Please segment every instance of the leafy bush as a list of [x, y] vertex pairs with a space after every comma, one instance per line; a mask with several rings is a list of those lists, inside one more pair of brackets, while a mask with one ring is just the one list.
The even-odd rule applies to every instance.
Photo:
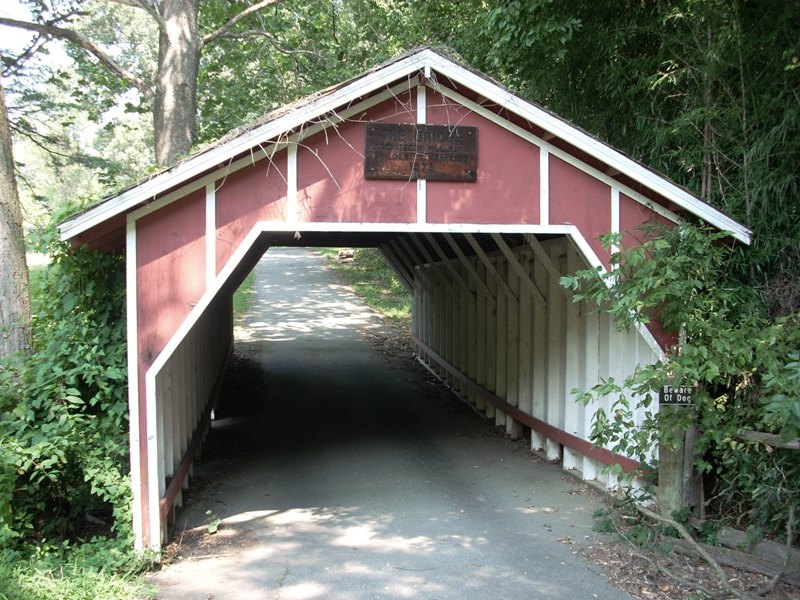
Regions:
[[[654, 443], [673, 444], [669, 432], [683, 430], [696, 423], [700, 431], [695, 450], [695, 467], [708, 477], [713, 510], [721, 517], [742, 520], [774, 536], [783, 535], [792, 504], [800, 498], [800, 457], [798, 453], [736, 438], [744, 429], [779, 434], [788, 441], [800, 432], [800, 364], [797, 353], [800, 343], [798, 315], [770, 317], [759, 296], [736, 278], [734, 249], [728, 246], [725, 236], [686, 224], [673, 228], [645, 227], [643, 244], [612, 255], [612, 272], [588, 269], [562, 279], [564, 285], [576, 291], [575, 301], [590, 300], [614, 315], [622, 329], [657, 319], [677, 343], [662, 362], [641, 366], [623, 382], [604, 381], [588, 391], [573, 390], [585, 404], [599, 397], [612, 397], [610, 410], [600, 410], [594, 416], [592, 440], [647, 462]], [[661, 412], [656, 411], [658, 392], [664, 384], [697, 385], [693, 410]], [[606, 246], [621, 244], [620, 235], [604, 237]], [[640, 427], [634, 427], [633, 415], [638, 411], [646, 416]]]
[[42, 544], [47, 540], [77, 540], [112, 534], [130, 543], [130, 497], [127, 431], [127, 384], [124, 303], [124, 268], [121, 256], [80, 250], [68, 252], [63, 248], [54, 255], [54, 263], [49, 269], [38, 300], [39, 310], [32, 323], [33, 341], [29, 355], [9, 361], [0, 371], [0, 544], [7, 549], [26, 541]]

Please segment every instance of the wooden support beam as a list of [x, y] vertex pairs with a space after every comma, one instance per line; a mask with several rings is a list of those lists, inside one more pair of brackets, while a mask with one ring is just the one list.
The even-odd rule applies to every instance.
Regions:
[[533, 234], [526, 234], [525, 238], [527, 242], [533, 250], [538, 260], [541, 261], [555, 285], [570, 302], [573, 295], [571, 291], [560, 284], [561, 273], [551, 259], [547, 252]]
[[[408, 236], [426, 262], [428, 267], [437, 273], [441, 273], [442, 269], [441, 264], [439, 266], [418, 238], [417, 234], [412, 233]], [[452, 290], [454, 285], [445, 277], [440, 276], [435, 279], [436, 282], [441, 282], [442, 286]]]
[[431, 234], [426, 232], [423, 235], [439, 258], [442, 264], [452, 276], [453, 280], [457, 282], [463, 292], [468, 293], [475, 301], [475, 294], [471, 291], [468, 283], [465, 277], [456, 270], [447, 256]]
[[[515, 407], [519, 406], [519, 355], [520, 325], [519, 320], [523, 305], [521, 299], [519, 312], [507, 311], [506, 316], [507, 335], [506, 366], [507, 371], [506, 378], [506, 390], [505, 401]], [[521, 296], [523, 295], [521, 290], [526, 274], [518, 261], [521, 270], [518, 271], [512, 267], [506, 271], [509, 285], [513, 291]], [[519, 439], [522, 434], [522, 423], [507, 413], [506, 418], [506, 434], [512, 439]]]
[[[518, 324], [519, 334], [519, 355], [518, 360], [519, 366], [518, 373], [519, 377], [518, 386], [518, 407], [527, 414], [532, 414], [532, 389], [533, 385], [532, 378], [533, 363], [532, 346], [533, 312], [530, 294], [520, 294], [520, 307]], [[532, 277], [531, 256], [526, 252], [523, 257], [523, 265], [530, 276]]]
[[[547, 332], [547, 347], [548, 351], [547, 360], [548, 367], [547, 384], [547, 404], [545, 414], [547, 423], [557, 426], [562, 425], [563, 413], [564, 382], [566, 369], [565, 362], [566, 358], [565, 354], [564, 331], [565, 333], [564, 306], [565, 302], [552, 290], [559, 284], [551, 280], [548, 311]], [[561, 449], [558, 441], [548, 436], [545, 441], [546, 456], [550, 460], [561, 459]], [[558, 257], [561, 251], [558, 246], [552, 246], [550, 249], [554, 256]]]
[[[476, 358], [475, 356], [476, 367], [474, 377], [478, 384], [485, 388], [486, 382], [486, 363], [489, 357], [487, 356], [486, 347], [487, 320], [492, 313], [495, 305], [495, 298], [489, 294], [483, 293], [477, 295], [476, 308]], [[485, 412], [486, 404], [485, 400], [479, 395], [475, 399], [476, 409], [481, 412]], [[470, 281], [476, 284], [483, 283], [479, 275], [475, 271], [475, 276]]]
[[409, 279], [413, 282], [416, 282], [416, 276], [417, 268], [413, 258], [397, 239], [393, 239], [388, 242], [388, 248], [390, 248], [394, 256], [400, 261], [408, 275]]
[[[472, 234], [467, 233], [463, 235], [475, 252], [477, 256], [487, 269], [487, 273], [491, 275], [499, 289], [503, 291], [509, 303], [509, 308], [515, 312], [519, 311], [518, 299], [508, 285], [504, 278], [500, 276], [492, 261], [488, 257]], [[495, 294], [495, 299], [498, 297]]]
[[496, 299], [495, 294], [489, 289], [484, 280], [478, 273], [472, 262], [468, 259], [450, 233], [444, 233], [443, 236], [451, 248], [455, 253], [469, 276], [475, 283], [478, 290], [482, 292], [486, 299], [490, 301], [491, 306], [494, 306]]
[[[495, 349], [496, 395], [503, 399], [507, 398], [507, 372], [508, 328], [507, 324], [508, 302], [502, 298], [498, 298], [497, 307], [495, 316], [496, 324]], [[506, 424], [505, 413], [502, 409], [496, 406], [495, 417], [495, 425], [504, 429]], [[502, 261], [498, 258], [496, 269], [505, 282], [505, 276], [508, 270], [506, 261]]]
[[409, 276], [413, 278], [413, 274], [408, 274], [400, 261], [393, 253], [391, 248], [390, 248], [385, 244], [378, 249], [387, 263], [404, 286], [409, 293], [413, 293], [413, 279], [409, 279]]
[[[547, 321], [553, 299], [548, 295], [548, 306], [532, 312], [532, 339], [533, 368], [532, 377], [533, 381], [532, 390], [532, 415], [541, 420], [545, 420], [547, 400], [547, 375], [548, 371], [547, 356]], [[540, 261], [533, 261], [534, 280], [539, 288], [550, 294], [547, 282], [547, 273]], [[543, 450], [545, 446], [545, 439], [539, 431], [531, 429], [531, 449], [536, 450]]]
[[509, 265], [520, 278], [522, 284], [541, 305], [546, 305], [546, 301], [544, 296], [531, 279], [522, 267], [514, 254], [504, 240], [500, 234], [494, 233], [490, 233], [491, 237], [506, 258]]
[[[565, 308], [566, 324], [564, 341], [566, 358], [565, 383], [563, 394], [563, 429], [569, 433], [581, 437], [583, 425], [578, 404], [573, 397], [572, 390], [581, 387], [583, 383], [581, 376], [584, 369], [584, 363], [582, 331], [583, 327], [582, 305], [568, 301]], [[582, 470], [581, 456], [573, 450], [564, 448], [563, 457], [563, 462], [565, 469]], [[566, 250], [567, 272], [571, 273], [577, 270], [579, 257], [572, 245], [568, 244]]]

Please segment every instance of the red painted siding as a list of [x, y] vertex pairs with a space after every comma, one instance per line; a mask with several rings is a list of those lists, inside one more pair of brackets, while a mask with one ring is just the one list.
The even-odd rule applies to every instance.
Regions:
[[[638, 227], [647, 224], [671, 226], [671, 222], [625, 194], [620, 193], [620, 231], [623, 232], [622, 243], [622, 248], [637, 246], [646, 240], [645, 235]], [[659, 322], [654, 320], [646, 324], [647, 328], [657, 341], [662, 349], [668, 351], [678, 343], [678, 337], [666, 331]], [[657, 314], [651, 316], [656, 319]]]
[[365, 121], [376, 121], [403, 123], [416, 122], [415, 103], [408, 93], [383, 103], [356, 117], [359, 122], [342, 124], [306, 139], [298, 151], [298, 202], [299, 220], [314, 222], [343, 222], [404, 223], [416, 221], [416, 186], [414, 182], [363, 179], [364, 165]]
[[598, 237], [611, 231], [611, 191], [609, 186], [558, 158], [550, 155], [550, 224], [571, 224], [577, 226], [603, 264], [609, 267], [610, 252], [602, 248]]
[[199, 190], [182, 199], [138, 220], [136, 229], [137, 251], [137, 315], [139, 334], [138, 344], [140, 371], [140, 390], [144, 390], [144, 373], [161, 351], [205, 291], [205, 190]]
[[540, 222], [539, 205], [539, 148], [462, 106], [456, 104], [440, 95], [428, 90], [427, 122], [431, 124], [474, 126], [478, 128], [478, 168], [477, 183], [467, 183], [432, 181], [427, 182], [427, 221], [434, 223], [495, 223], [536, 224]]
[[285, 220], [287, 186], [286, 181], [286, 150], [275, 155], [271, 160], [262, 160], [252, 167], [247, 167], [216, 182], [216, 268], [218, 273], [257, 221], [281, 221]]
[[622, 239], [622, 247], [638, 246], [644, 241], [642, 232], [636, 228], [646, 224], [654, 224], [671, 225], [668, 220], [623, 193], [620, 193], [619, 211], [620, 217], [620, 230], [623, 234]]

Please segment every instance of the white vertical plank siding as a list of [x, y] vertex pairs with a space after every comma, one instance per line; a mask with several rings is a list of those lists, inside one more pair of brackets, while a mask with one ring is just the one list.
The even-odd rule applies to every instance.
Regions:
[[[530, 293], [520, 293], [519, 302], [519, 367], [518, 371], [519, 375], [518, 392], [519, 400], [518, 407], [527, 414], [532, 415], [532, 369], [533, 365], [532, 346], [532, 303]], [[530, 251], [519, 254], [520, 262], [526, 272], [530, 277], [531, 269]]]
[[[454, 308], [457, 303], [458, 293], [458, 289], [451, 291], [447, 291], [445, 295], [445, 302], [443, 308], [443, 335], [444, 347], [442, 355], [448, 363], [453, 364], [454, 356], [454, 338], [453, 334], [454, 312]], [[451, 373], [447, 371], [446, 376], [446, 383], [451, 389], [454, 385], [455, 379]]]
[[[481, 262], [482, 270], [488, 288], [495, 298], [493, 310], [487, 312], [486, 317], [486, 367], [485, 376], [487, 389], [491, 392], [496, 392], [497, 365], [495, 356], [495, 352], [497, 341], [497, 326], [496, 313], [498, 302], [501, 300], [496, 278], [494, 276], [494, 267], [490, 263], [488, 267], [485, 263]], [[495, 418], [495, 407], [491, 404], [487, 403], [485, 410], [486, 418], [492, 420]]]
[[[565, 338], [566, 368], [566, 375], [563, 393], [563, 429], [572, 435], [581, 435], [579, 430], [581, 426], [578, 405], [574, 400], [572, 389], [580, 388], [583, 383], [582, 376], [584, 359], [583, 354], [582, 335], [583, 321], [581, 304], [570, 302], [566, 304], [566, 333]], [[576, 451], [565, 447], [563, 451], [563, 461], [564, 469], [582, 469], [581, 457]], [[579, 260], [576, 251], [570, 243], [566, 245], [567, 266], [567, 273], [572, 274], [578, 269]]]
[[[460, 322], [458, 323], [459, 335], [459, 369], [464, 373], [469, 372], [470, 334], [471, 327], [469, 321], [473, 316], [470, 311], [470, 304], [469, 299], [466, 294], [459, 295], [459, 310]], [[463, 397], [469, 398], [469, 388], [461, 382], [458, 389]]]
[[[461, 369], [460, 361], [459, 330], [458, 326], [460, 317], [460, 306], [461, 294], [454, 292], [449, 295], [447, 308], [448, 318], [446, 326], [448, 338], [447, 357], [448, 362], [457, 368]], [[449, 384], [452, 390], [456, 393], [460, 390], [461, 384], [459, 380], [451, 375], [449, 379]]]
[[[467, 314], [467, 341], [466, 372], [469, 378], [475, 380], [477, 372], [477, 367], [478, 325], [477, 321], [479, 317], [478, 310], [478, 303], [474, 301], [469, 291], [462, 292], [465, 299]], [[473, 406], [477, 405], [478, 396], [473, 389], [468, 388], [467, 393], [468, 402]]]
[[126, 224], [126, 326], [128, 385], [129, 434], [131, 473], [131, 483], [133, 499], [132, 521], [135, 537], [134, 546], [137, 551], [144, 550], [143, 529], [142, 466], [140, 452], [140, 431], [139, 426], [140, 404], [138, 349], [137, 288], [137, 268], [136, 223], [130, 219]]
[[[497, 300], [496, 319], [496, 381], [496, 395], [503, 399], [507, 398], [507, 376], [508, 322], [507, 318], [508, 308], [508, 302], [506, 298], [499, 296]], [[501, 409], [495, 409], [495, 424], [499, 427], [505, 428], [506, 424], [506, 415]], [[505, 280], [506, 274], [508, 270], [504, 260], [498, 258], [497, 267], [498, 274]]]
[[[548, 283], [549, 298], [548, 341], [548, 362], [546, 418], [548, 424], [563, 428], [564, 370], [564, 300], [555, 288], [557, 284], [551, 278]], [[546, 455], [549, 460], [558, 460], [561, 456], [561, 448], [559, 443], [549, 438], [546, 441]], [[563, 244], [551, 244], [549, 248], [550, 258], [554, 265], [559, 266], [561, 262], [561, 254], [563, 250]]]
[[[595, 309], [584, 306], [583, 320], [584, 324], [584, 350], [585, 364], [583, 381], [581, 385], [582, 390], [589, 390], [600, 381], [601, 374], [600, 355], [601, 337], [601, 314]], [[593, 404], [585, 406], [579, 402], [580, 436], [588, 440], [591, 433], [591, 423], [595, 408]], [[585, 480], [593, 480], [597, 479], [598, 467], [597, 461], [588, 457], [584, 457], [582, 463], [582, 475]]]
[[[623, 354], [622, 346], [625, 342], [623, 334], [617, 330], [616, 323], [611, 315], [603, 312], [601, 322], [601, 332], [605, 339], [603, 346], [605, 352], [604, 361], [606, 365], [605, 377], [614, 379], [620, 385], [624, 379]], [[601, 471], [600, 478], [608, 488], [616, 487], [618, 483], [617, 475], [610, 474], [603, 474]], [[609, 411], [613, 398], [605, 398], [600, 400], [594, 408], [593, 414], [601, 407]]]
[[[506, 310], [506, 319], [507, 335], [506, 342], [507, 346], [506, 353], [506, 392], [505, 399], [513, 406], [518, 406], [519, 398], [519, 311]], [[523, 288], [520, 278], [515, 269], [509, 267], [506, 271], [507, 279], [509, 286], [516, 297], [520, 299], [520, 293]], [[521, 435], [521, 424], [508, 415], [506, 415], [505, 423], [506, 427], [506, 433], [513, 439], [518, 439]]]
[[[435, 350], [441, 356], [445, 356], [446, 352], [446, 338], [447, 330], [446, 309], [448, 301], [454, 292], [452, 285], [441, 289], [438, 297], [438, 301], [436, 311], [436, 345]], [[450, 380], [447, 372], [444, 368], [440, 368], [440, 376], [446, 381]], [[443, 273], [443, 277], [448, 277], [448, 273]], [[439, 270], [444, 272], [444, 269]]]
[[[532, 382], [532, 416], [544, 421], [546, 417], [547, 389], [547, 374], [548, 370], [547, 355], [547, 319], [549, 308], [553, 300], [549, 290], [547, 273], [542, 263], [534, 258], [533, 263], [533, 276], [538, 288], [545, 291], [548, 306], [533, 306], [532, 325], [532, 355], [533, 359]], [[546, 442], [544, 436], [536, 430], [531, 431], [531, 448], [535, 450], [544, 450]]]
[[[470, 291], [476, 291], [476, 363], [475, 380], [482, 387], [486, 387], [487, 354], [486, 349], [488, 315], [491, 314], [491, 305], [488, 301], [487, 295], [480, 290], [477, 281], [474, 289]], [[476, 399], [476, 409], [485, 413], [487, 403], [483, 397], [479, 396]], [[480, 272], [476, 271], [476, 273], [480, 278]]]

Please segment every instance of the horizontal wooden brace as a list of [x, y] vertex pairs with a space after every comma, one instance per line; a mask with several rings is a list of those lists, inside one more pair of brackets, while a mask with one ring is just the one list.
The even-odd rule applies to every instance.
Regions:
[[456, 368], [416, 337], [412, 335], [412, 341], [444, 369], [454, 377], [459, 380], [469, 389], [497, 408], [521, 423], [549, 438], [563, 445], [605, 465], [620, 465], [627, 474], [640, 466], [639, 462], [624, 456], [613, 453], [606, 449], [594, 446], [588, 441], [560, 429], [524, 412], [483, 387]]

